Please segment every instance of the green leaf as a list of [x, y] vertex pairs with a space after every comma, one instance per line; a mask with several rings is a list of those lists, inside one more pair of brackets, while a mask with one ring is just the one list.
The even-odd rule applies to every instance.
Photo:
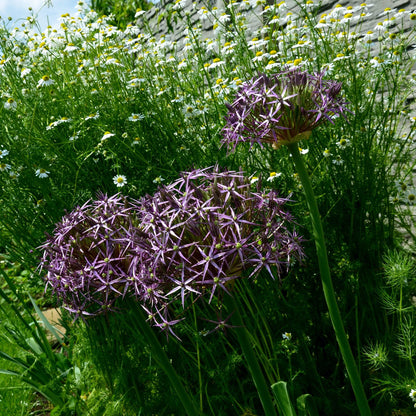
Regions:
[[27, 338], [26, 341], [27, 344], [30, 348], [35, 354], [40, 355], [43, 353], [43, 349], [41, 347], [36, 341], [34, 338]]
[[305, 394], [303, 395], [298, 397], [297, 401], [298, 415], [301, 416], [319, 416], [312, 396], [309, 394]]
[[279, 381], [271, 386], [279, 407], [280, 411], [283, 416], [296, 416], [295, 410], [291, 402], [287, 389], [287, 383], [284, 381]]
[[62, 338], [58, 333], [54, 326], [50, 323], [37, 305], [36, 303], [30, 294], [28, 294], [31, 301], [35, 309], [35, 310], [39, 317], [42, 321], [45, 326], [46, 329], [50, 331], [52, 335], [56, 338], [61, 345], [61, 347], [64, 343], [64, 341]]

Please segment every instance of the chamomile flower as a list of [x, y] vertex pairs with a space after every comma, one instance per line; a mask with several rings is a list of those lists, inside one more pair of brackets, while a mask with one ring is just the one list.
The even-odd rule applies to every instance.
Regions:
[[2, 158], [8, 155], [9, 153], [9, 151], [5, 149], [0, 149], [0, 158]]
[[326, 158], [331, 156], [332, 155], [329, 149], [328, 148], [324, 148], [326, 149], [323, 151], [323, 156], [326, 157]]
[[404, 201], [405, 203], [413, 205], [416, 204], [416, 189], [408, 188], [404, 193]]
[[161, 184], [165, 179], [160, 176], [156, 177], [153, 181], [153, 183], [157, 184]]
[[79, 48], [72, 43], [68, 43], [64, 50], [64, 52], [71, 53], [77, 51]]
[[387, 16], [393, 14], [397, 12], [397, 9], [395, 8], [391, 9], [393, 8], [388, 7], [386, 8], [385, 8], [383, 12], [380, 15], [379, 13], [379, 17], [383, 16]]
[[113, 183], [118, 187], [122, 187], [126, 185], [127, 183], [127, 179], [125, 175], [117, 175], [113, 177]]
[[254, 176], [253, 176], [250, 181], [250, 184], [254, 184], [254, 183], [258, 182], [259, 178], [260, 177]]
[[101, 139], [102, 142], [106, 140], [111, 137], [115, 136], [115, 134], [107, 131], [107, 133], [106, 131]]
[[218, 58], [215, 58], [211, 63], [207, 63], [203, 66], [207, 69], [213, 69], [225, 65], [225, 62]]
[[15, 110], [17, 108], [17, 104], [15, 100], [13, 98], [9, 98], [4, 104], [4, 108], [7, 110]]
[[54, 84], [56, 82], [47, 75], [44, 75], [39, 81], [37, 85], [38, 88], [49, 86]]
[[141, 16], [147, 12], [143, 10], [139, 8], [139, 9], [136, 10], [135, 18], [137, 18]]
[[23, 78], [31, 72], [31, 69], [27, 68], [22, 68], [21, 71], [21, 75], [20, 73], [21, 78]]
[[278, 67], [280, 67], [280, 63], [277, 62], [273, 60], [270, 60], [266, 66], [265, 69], [267, 71], [272, 70]]
[[94, 119], [94, 120], [99, 118], [99, 112], [95, 112], [97, 113], [93, 113], [89, 115], [84, 118], [85, 121], [89, 120]]
[[267, 180], [268, 182], [272, 182], [273, 181], [277, 178], [281, 176], [282, 174], [281, 172], [277, 173], [275, 172], [271, 172], [268, 179]]
[[35, 171], [35, 175], [40, 178], [47, 178], [49, 176], [50, 172], [43, 168], [39, 168]]
[[10, 170], [11, 166], [8, 164], [4, 163], [0, 163], [0, 171], [6, 171]]
[[411, 389], [410, 394], [409, 392], [409, 396], [415, 403], [416, 401], [416, 389]]
[[337, 155], [332, 161], [332, 163], [339, 166], [343, 164], [344, 162], [340, 155]]
[[342, 138], [335, 144], [339, 147], [337, 148], [343, 149], [347, 148], [351, 144], [350, 140], [343, 138]]
[[140, 114], [135, 114], [133, 113], [128, 119], [129, 121], [136, 122], [144, 119], [145, 118], [144, 115]]
[[79, 137], [80, 132], [79, 131], [77, 132], [72, 136], [68, 138], [70, 139], [67, 140], [71, 141], [74, 141], [78, 139]]
[[50, 130], [56, 127], [61, 124], [66, 123], [68, 123], [72, 121], [72, 119], [71, 118], [63, 117], [62, 118], [51, 123], [46, 127], [46, 130]]
[[396, 181], [395, 182], [396, 188], [398, 193], [400, 193], [407, 192], [409, 187], [407, 183], [402, 180], [398, 180]]

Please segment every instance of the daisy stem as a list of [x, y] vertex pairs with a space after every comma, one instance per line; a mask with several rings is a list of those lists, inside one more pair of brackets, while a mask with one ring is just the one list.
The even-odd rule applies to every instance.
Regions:
[[306, 198], [310, 214], [315, 242], [324, 295], [327, 305], [328, 310], [338, 343], [356, 399], [357, 404], [361, 416], [371, 416], [371, 413], [355, 360], [350, 347], [336, 299], [330, 272], [324, 234], [320, 214], [310, 179], [298, 147], [298, 143], [295, 142], [288, 145], [297, 172], [301, 181]]
[[268, 384], [265, 379], [262, 369], [260, 367], [253, 348], [253, 343], [250, 339], [248, 331], [244, 324], [240, 311], [239, 306], [234, 298], [232, 298], [232, 304], [234, 312], [232, 319], [233, 323], [237, 327], [235, 330], [239, 343], [241, 347], [258, 394], [263, 407], [265, 416], [277, 416], [277, 412], [272, 400]]

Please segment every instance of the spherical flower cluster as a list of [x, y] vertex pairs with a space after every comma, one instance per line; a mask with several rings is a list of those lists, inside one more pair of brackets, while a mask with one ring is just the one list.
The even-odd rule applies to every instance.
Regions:
[[95, 315], [116, 309], [116, 300], [128, 296], [135, 297], [143, 306], [154, 325], [172, 332], [171, 326], [180, 320], [172, 315], [172, 302], [185, 308], [185, 300], [191, 294], [196, 298], [207, 296], [210, 302], [215, 295], [220, 303], [224, 292], [229, 293], [235, 279], [257, 276], [263, 268], [274, 278], [283, 274], [294, 259], [302, 259], [301, 239], [292, 228], [293, 218], [283, 208], [288, 199], [279, 197], [274, 189], [262, 194], [260, 180], [256, 181], [257, 191], [252, 191], [252, 181], [241, 172], [220, 172], [218, 168], [209, 168], [185, 173], [174, 183], [161, 187], [154, 195], [130, 202], [118, 195], [111, 197], [101, 195], [97, 201], [89, 202], [66, 215], [46, 243], [41, 246], [43, 253], [41, 268], [47, 270], [46, 280], [65, 308], [79, 316]]
[[118, 195], [110, 197], [101, 194], [96, 201], [87, 203], [64, 216], [62, 220], [56, 227], [52, 236], [40, 247], [44, 251], [40, 267], [47, 271], [46, 281], [66, 309], [74, 313], [76, 317], [82, 316], [95, 315], [111, 310], [117, 298], [125, 296], [133, 285], [132, 268], [137, 261], [147, 254], [139, 247], [139, 241], [143, 243], [139, 231], [134, 225], [135, 218], [124, 198]]
[[219, 300], [225, 292], [229, 292], [234, 280], [245, 276], [254, 277], [263, 269], [267, 270], [273, 278], [285, 272], [293, 258], [302, 258], [302, 251], [299, 244], [301, 239], [295, 232], [288, 229], [293, 221], [292, 216], [282, 208], [288, 199], [278, 197], [276, 191], [271, 190], [266, 193], [260, 191], [261, 182], [257, 181], [257, 192], [252, 192], [250, 179], [240, 172], [219, 172], [218, 168], [208, 168], [182, 174], [181, 178], [169, 185], [161, 187], [153, 197], [141, 201], [141, 222], [144, 233], [148, 235], [153, 259], [151, 266], [146, 270], [147, 280], [154, 285], [147, 291], [154, 296], [151, 302], [150, 316], [155, 318], [156, 324], [166, 327], [170, 323], [169, 310], [166, 306], [175, 299], [180, 299], [183, 307], [187, 297], [192, 293], [194, 298], [207, 295], [210, 302], [215, 294]]
[[280, 73], [268, 76], [261, 74], [242, 84], [233, 103], [227, 105], [229, 111], [226, 117], [226, 125], [223, 130], [223, 143], [235, 150], [237, 143], [249, 141], [252, 145], [256, 143], [269, 143], [275, 148], [308, 138], [312, 130], [323, 122], [327, 120], [333, 123], [333, 118], [338, 115], [344, 115], [346, 102], [339, 96], [341, 89], [341, 83], [323, 79], [324, 72], [312, 75], [297, 68], [293, 68]]

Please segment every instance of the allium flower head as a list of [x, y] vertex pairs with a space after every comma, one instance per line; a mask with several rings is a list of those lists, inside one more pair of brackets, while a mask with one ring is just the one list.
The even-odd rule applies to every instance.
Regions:
[[341, 83], [323, 79], [324, 73], [310, 74], [297, 68], [292, 69], [270, 76], [261, 74], [242, 84], [233, 103], [227, 105], [229, 111], [226, 117], [226, 125], [223, 130], [223, 143], [235, 150], [237, 143], [249, 141], [252, 145], [256, 143], [269, 143], [275, 148], [308, 138], [312, 130], [325, 121], [333, 122], [333, 116], [343, 115], [346, 110], [346, 102], [339, 96], [341, 89]]
[[[185, 309], [185, 299], [191, 294], [196, 298], [207, 295], [210, 302], [215, 295], [220, 303], [225, 292], [229, 293], [235, 279], [257, 276], [262, 269], [266, 269], [273, 278], [286, 272], [293, 259], [301, 259], [303, 255], [300, 245], [302, 239], [289, 229], [293, 221], [292, 216], [283, 209], [287, 199], [279, 197], [274, 189], [262, 194], [260, 180], [256, 181], [257, 191], [252, 191], [252, 180], [241, 172], [220, 172], [216, 167], [184, 173], [175, 183], [160, 187], [154, 196], [147, 196], [138, 201], [130, 202], [118, 195], [111, 197], [101, 195], [97, 201], [89, 202], [64, 216], [47, 242], [40, 247], [44, 251], [40, 267], [47, 271], [46, 282], [68, 310], [79, 316], [95, 315], [117, 309], [118, 300], [132, 295], [142, 304], [153, 324], [172, 333], [172, 326], [181, 320], [178, 316], [171, 317], [171, 303], [179, 300]], [[224, 327], [226, 320], [221, 319], [218, 328]]]
[[292, 216], [283, 208], [288, 199], [278, 197], [276, 191], [261, 192], [261, 182], [257, 181], [257, 192], [252, 191], [251, 179], [240, 172], [229, 171], [221, 172], [216, 168], [207, 168], [182, 174], [181, 178], [169, 185], [161, 187], [153, 197], [140, 201], [142, 231], [148, 236], [153, 260], [149, 268], [142, 276], [144, 283], [141, 287], [144, 292], [142, 298], [149, 298], [151, 306], [149, 315], [159, 321], [158, 325], [168, 325], [170, 321], [167, 305], [176, 299], [180, 299], [183, 307], [187, 297], [191, 294], [196, 298], [207, 294], [210, 302], [214, 295], [220, 300], [224, 292], [229, 292], [234, 279], [257, 276], [262, 269], [266, 269], [272, 277], [279, 276], [286, 271], [293, 258], [302, 258], [302, 251], [299, 244], [301, 240], [294, 232], [289, 231], [293, 221]]
[[119, 195], [108, 197], [102, 194], [97, 201], [87, 203], [64, 216], [61, 222], [57, 225], [53, 234], [40, 248], [44, 250], [40, 267], [47, 271], [46, 281], [66, 309], [78, 316], [96, 315], [112, 309], [117, 298], [125, 296], [129, 292], [134, 294], [134, 289], [129, 290], [134, 284], [132, 268], [146, 256], [146, 252], [141, 249], [138, 244], [141, 239], [140, 232], [134, 225], [135, 218], [125, 200]]

